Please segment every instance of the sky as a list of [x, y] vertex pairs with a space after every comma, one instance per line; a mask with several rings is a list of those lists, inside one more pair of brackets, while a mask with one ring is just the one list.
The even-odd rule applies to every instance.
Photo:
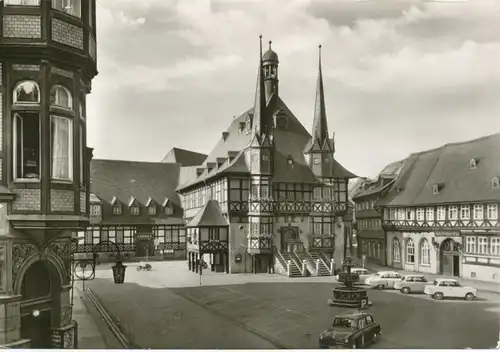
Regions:
[[364, 177], [375, 177], [387, 163], [405, 158], [411, 153], [500, 132], [500, 31], [495, 30], [500, 22], [500, 0], [474, 0], [466, 2], [407, 0], [98, 0], [98, 75], [93, 81], [91, 94], [88, 98], [88, 145], [94, 148], [94, 158], [146, 161], [160, 161], [173, 146], [208, 154], [236, 115], [253, 106], [259, 54], [259, 34], [263, 35], [264, 44], [270, 40], [279, 57], [280, 96], [307, 129], [311, 131], [318, 67], [318, 45], [322, 44], [322, 56], [327, 115], [330, 133], [335, 132], [337, 160], [355, 174]]

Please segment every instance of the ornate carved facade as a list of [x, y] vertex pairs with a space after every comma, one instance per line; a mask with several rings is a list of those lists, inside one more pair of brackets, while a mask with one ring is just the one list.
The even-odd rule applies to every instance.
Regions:
[[[7, 312], [0, 325], [0, 345], [11, 348], [22, 347], [34, 348], [75, 347], [73, 341], [62, 334], [60, 343], [51, 338], [59, 331], [66, 331], [70, 335], [75, 334], [75, 325], [71, 321], [69, 294], [70, 282], [71, 233], [88, 226], [89, 164], [93, 151], [86, 146], [86, 95], [90, 93], [92, 80], [97, 73], [96, 54], [95, 0], [84, 1], [72, 0], [61, 2], [40, 0], [27, 2], [0, 1], [0, 126], [0, 243], [1, 268], [0, 277], [0, 307], [2, 312]], [[50, 326], [37, 336], [30, 333], [36, 324]], [[37, 320], [31, 312], [35, 309], [41, 312]]]
[[229, 223], [228, 250], [222, 249], [216, 254], [201, 250], [210, 244], [201, 243], [199, 249], [193, 250], [194, 262], [206, 253], [205, 261], [214, 264], [227, 257], [227, 270], [232, 273], [249, 272], [278, 272], [290, 275], [314, 275], [331, 274], [331, 258], [339, 262], [344, 256], [344, 241], [350, 228], [343, 222], [347, 209], [347, 188], [349, 180], [355, 176], [340, 165], [334, 158], [335, 144], [328, 131], [320, 60], [316, 96], [316, 103], [312, 134], [307, 131], [289, 109], [278, 94], [278, 56], [271, 48], [271, 43], [268, 51], [260, 55], [255, 106], [234, 119], [203, 164], [193, 169], [193, 175], [177, 189], [183, 199], [184, 216], [188, 224], [203, 212], [208, 201], [217, 201], [221, 216]]

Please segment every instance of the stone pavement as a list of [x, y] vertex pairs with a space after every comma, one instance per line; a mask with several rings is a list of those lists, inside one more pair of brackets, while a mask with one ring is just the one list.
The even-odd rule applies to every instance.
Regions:
[[[469, 286], [476, 288], [480, 291], [496, 293], [500, 293], [500, 283], [483, 281], [464, 278], [459, 278], [461, 284]], [[396, 269], [372, 263], [366, 263], [364, 267], [369, 270], [374, 271], [385, 271], [389, 270], [398, 272], [404, 275], [408, 275], [415, 274], [425, 275], [428, 279], [432, 279], [450, 277], [442, 275], [412, 272]]]
[[86, 293], [82, 289], [81, 284], [75, 283], [74, 293], [73, 318], [78, 324], [78, 349], [99, 349], [122, 348], [96, 309], [92, 302], [86, 297]]

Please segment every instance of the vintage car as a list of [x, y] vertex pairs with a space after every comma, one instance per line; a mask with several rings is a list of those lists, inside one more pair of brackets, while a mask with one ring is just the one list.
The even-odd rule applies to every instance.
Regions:
[[[371, 276], [370, 272], [366, 269], [362, 268], [352, 268], [350, 273], [354, 273], [359, 275], [359, 278], [357, 282], [364, 283], [365, 279], [370, 276]], [[335, 277], [338, 282], [339, 279], [339, 275], [335, 275], [337, 276]]]
[[394, 289], [399, 290], [404, 294], [415, 293], [424, 293], [425, 286], [429, 284], [427, 279], [422, 275], [407, 275], [402, 278], [402, 280], [394, 283]]
[[364, 283], [372, 288], [384, 289], [387, 288], [394, 288], [395, 283], [401, 281], [402, 275], [394, 271], [380, 271], [370, 276], [366, 279]]
[[446, 297], [451, 298], [463, 298], [470, 301], [475, 299], [477, 296], [477, 289], [467, 286], [462, 286], [457, 279], [443, 278], [441, 279], [436, 279], [431, 285], [427, 285], [424, 290], [425, 294], [429, 295], [435, 299], [440, 300]]
[[356, 311], [352, 312], [346, 312], [336, 316], [333, 320], [332, 327], [322, 332], [319, 337], [319, 348], [329, 348], [350, 349], [361, 348], [375, 342], [380, 338], [381, 332], [381, 326], [373, 319], [372, 315], [362, 311]]

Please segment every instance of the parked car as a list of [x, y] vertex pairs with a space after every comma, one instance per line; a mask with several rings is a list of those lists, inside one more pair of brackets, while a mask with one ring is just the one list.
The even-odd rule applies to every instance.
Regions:
[[426, 285], [428, 285], [428, 280], [422, 275], [405, 275], [400, 282], [395, 282], [394, 288], [400, 291], [405, 294], [414, 293], [423, 293], [425, 289]]
[[390, 289], [394, 288], [395, 283], [401, 281], [402, 275], [394, 271], [380, 271], [370, 276], [365, 280], [365, 284], [372, 288], [376, 288], [381, 289], [390, 288]]
[[466, 300], [474, 300], [477, 296], [477, 289], [467, 286], [462, 286], [458, 279], [436, 279], [431, 285], [426, 285], [424, 292], [432, 297], [437, 300], [440, 300], [446, 297], [453, 298], [463, 298]]
[[319, 348], [331, 348], [350, 349], [361, 348], [370, 344], [377, 342], [381, 334], [381, 327], [370, 314], [362, 311], [356, 311], [343, 313], [334, 317], [332, 327], [322, 332], [319, 337]]
[[[355, 273], [359, 275], [359, 278], [357, 282], [364, 283], [365, 279], [372, 275], [370, 273], [367, 269], [361, 268], [352, 268], [351, 271], [351, 273]], [[335, 277], [337, 281], [339, 280], [339, 276], [338, 273]]]

